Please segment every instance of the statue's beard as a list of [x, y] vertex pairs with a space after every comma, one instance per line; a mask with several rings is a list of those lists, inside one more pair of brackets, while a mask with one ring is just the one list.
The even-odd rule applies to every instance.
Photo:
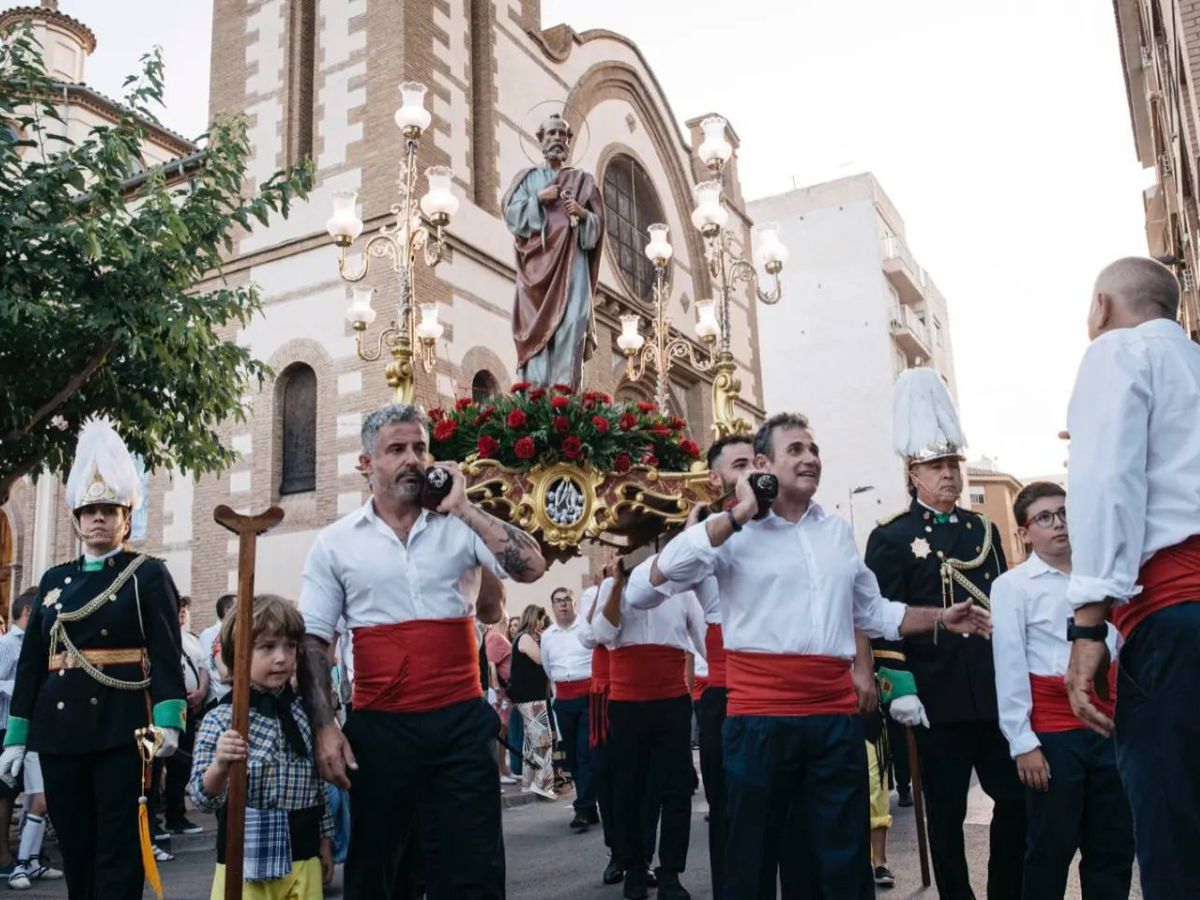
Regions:
[[564, 161], [568, 158], [568, 149], [565, 144], [555, 143], [546, 147], [544, 151], [544, 155], [547, 160]]

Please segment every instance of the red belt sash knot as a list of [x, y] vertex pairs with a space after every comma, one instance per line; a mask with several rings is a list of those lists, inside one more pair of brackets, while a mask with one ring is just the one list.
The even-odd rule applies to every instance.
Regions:
[[354, 709], [390, 712], [425, 712], [482, 696], [478, 651], [473, 618], [414, 620], [394, 624], [360, 627], [352, 630], [355, 671], [353, 694]]
[[723, 629], [721, 623], [711, 623], [707, 625], [705, 636], [706, 658], [709, 667], [708, 680], [708, 686], [723, 688], [727, 686], [727, 671], [726, 653], [723, 640]]
[[709, 678], [702, 676], [698, 676], [693, 678], [692, 693], [692, 697], [694, 701], [698, 701], [703, 693], [711, 684]]
[[610, 677], [610, 653], [605, 645], [598, 645], [593, 649], [592, 658], [591, 693], [589, 699], [589, 746], [593, 748], [607, 744], [608, 732], [608, 715], [607, 708]]
[[[1058, 733], [1087, 727], [1075, 714], [1071, 707], [1063, 676], [1050, 676], [1030, 673], [1030, 681], [1032, 701], [1031, 726], [1035, 732]], [[1109, 700], [1101, 700], [1093, 690], [1089, 691], [1091, 701], [1103, 714], [1111, 719], [1114, 713], [1116, 697], [1116, 664], [1109, 666], [1108, 674]]]
[[608, 648], [603, 645], [598, 645], [592, 651], [591, 688], [592, 693], [602, 693], [608, 690], [610, 677], [610, 657]]
[[578, 700], [589, 695], [591, 687], [591, 678], [569, 681], [555, 681], [555, 700]]
[[1139, 571], [1138, 583], [1143, 590], [1128, 603], [1113, 608], [1112, 620], [1126, 640], [1145, 618], [1157, 611], [1187, 602], [1200, 602], [1200, 535], [1195, 535], [1180, 543], [1160, 550], [1144, 563]]
[[615, 701], [630, 701], [641, 702], [673, 698], [688, 695], [686, 676], [686, 654], [682, 649], [658, 644], [640, 644], [612, 649], [610, 657], [610, 700]]
[[727, 716], [781, 716], [850, 715], [857, 713], [857, 698], [852, 681], [849, 660], [831, 656], [796, 654], [781, 654], [728, 650], [726, 654], [728, 699]]

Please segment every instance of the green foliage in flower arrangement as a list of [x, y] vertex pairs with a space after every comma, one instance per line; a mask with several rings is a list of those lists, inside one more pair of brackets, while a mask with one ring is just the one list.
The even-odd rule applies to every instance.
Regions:
[[685, 420], [663, 414], [654, 403], [615, 402], [601, 391], [577, 394], [563, 384], [548, 389], [534, 388], [527, 382], [517, 382], [509, 395], [496, 395], [476, 404], [471, 398], [460, 398], [452, 409], [431, 409], [431, 450], [435, 458], [463, 460], [471, 456], [495, 460], [503, 465], [521, 470], [565, 460], [592, 464], [600, 470], [621, 473], [638, 463], [653, 466], [665, 471], [688, 471], [701, 454], [697, 443], [683, 436]]

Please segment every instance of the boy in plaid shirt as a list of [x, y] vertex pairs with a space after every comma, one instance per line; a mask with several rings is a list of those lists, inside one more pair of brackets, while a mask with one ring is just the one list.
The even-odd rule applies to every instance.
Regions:
[[[314, 761], [312, 734], [308, 719], [291, 686], [296, 670], [298, 645], [304, 633], [304, 622], [294, 605], [279, 596], [263, 595], [254, 598], [252, 632], [250, 744], [232, 729], [231, 693], [204, 718], [196, 738], [189, 789], [198, 808], [217, 811], [217, 866], [211, 893], [212, 900], [224, 897], [225, 807], [229, 767], [235, 761], [248, 760], [248, 773], [243, 896], [249, 900], [319, 900], [333, 873], [331, 838], [333, 826]], [[233, 666], [236, 612], [232, 610], [221, 625], [221, 653], [227, 669]]]

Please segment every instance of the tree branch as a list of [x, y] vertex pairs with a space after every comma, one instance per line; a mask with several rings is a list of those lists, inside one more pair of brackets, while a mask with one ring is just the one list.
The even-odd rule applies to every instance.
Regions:
[[62, 388], [49, 400], [38, 409], [24, 426], [10, 432], [2, 439], [6, 442], [12, 442], [26, 435], [44, 419], [65, 403], [103, 364], [114, 347], [116, 342], [109, 342], [84, 368], [70, 377]]

